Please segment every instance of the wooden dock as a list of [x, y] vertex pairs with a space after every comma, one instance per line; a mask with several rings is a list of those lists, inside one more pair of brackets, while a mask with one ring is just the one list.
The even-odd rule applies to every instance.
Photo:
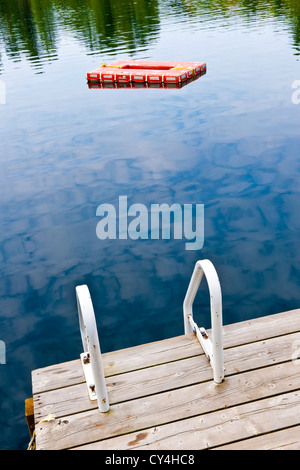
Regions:
[[[103, 359], [110, 404], [110, 411], [102, 414], [97, 407], [97, 401], [90, 401], [80, 359], [32, 371], [36, 450], [72, 449], [139, 450], [200, 450], [204, 449], [221, 450], [265, 450], [269, 449], [300, 450], [300, 309], [287, 312], [224, 326], [225, 381], [220, 384], [214, 383], [212, 370], [195, 335], [191, 334], [104, 354]], [[55, 415], [53, 421], [42, 422], [49, 414]]]

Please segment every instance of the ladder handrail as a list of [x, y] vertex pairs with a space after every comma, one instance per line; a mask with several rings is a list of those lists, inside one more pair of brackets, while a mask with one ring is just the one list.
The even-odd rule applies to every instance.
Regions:
[[185, 334], [191, 333], [195, 331], [195, 327], [199, 329], [193, 320], [193, 303], [204, 273], [208, 284], [210, 296], [212, 342], [205, 335], [206, 341], [202, 339], [201, 334], [196, 334], [201, 343], [206, 354], [208, 349], [205, 348], [205, 343], [209, 342], [209, 348], [210, 352], [209, 357], [213, 370], [215, 383], [221, 383], [224, 379], [223, 337], [222, 330], [223, 329], [222, 316], [222, 296], [220, 282], [216, 271], [210, 260], [198, 260], [195, 265], [183, 304], [184, 324]]
[[[208, 260], [200, 260], [196, 263], [183, 304], [185, 334], [195, 332], [213, 368], [214, 380], [217, 384], [224, 380], [224, 368], [222, 326], [222, 298], [221, 289], [217, 273], [212, 263]], [[88, 355], [93, 378], [95, 391], [98, 403], [98, 407], [101, 412], [107, 412], [109, 409], [109, 401], [99, 340], [94, 310], [89, 290], [87, 285], [76, 286], [76, 294], [80, 328], [82, 343], [85, 355]], [[193, 318], [193, 303], [202, 279], [204, 273], [209, 287], [210, 297], [212, 336], [212, 342], [208, 337], [204, 329], [199, 329]]]
[[89, 352], [90, 360], [95, 386], [99, 410], [106, 413], [109, 409], [109, 403], [101, 352], [96, 323], [93, 305], [88, 287], [86, 285], [76, 286], [76, 294], [79, 318], [81, 336], [84, 352]]

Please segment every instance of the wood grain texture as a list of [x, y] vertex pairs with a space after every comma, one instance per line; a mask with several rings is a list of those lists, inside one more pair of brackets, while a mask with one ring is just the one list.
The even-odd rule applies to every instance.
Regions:
[[[274, 397], [241, 405], [180, 421], [154, 427], [141, 431], [106, 440], [85, 445], [76, 448], [82, 450], [126, 450], [130, 449], [147, 450], [197, 450], [212, 449], [227, 442], [240, 441], [225, 447], [227, 450], [249, 448], [250, 437], [260, 435], [261, 439], [256, 441], [252, 439], [251, 444], [254, 449], [271, 444], [269, 436], [268, 442], [265, 434], [275, 430], [279, 427], [292, 426], [299, 421], [297, 415], [300, 411], [300, 393], [292, 392], [278, 398]], [[280, 433], [276, 442], [272, 441], [275, 446], [284, 442], [293, 445], [300, 442], [299, 427], [295, 427], [287, 442], [287, 434], [284, 441], [279, 441]], [[278, 420], [278, 415], [282, 416], [283, 420]]]
[[[212, 370], [206, 356], [202, 355], [152, 367], [150, 372], [148, 368], [113, 376], [106, 379], [110, 405], [130, 400], [211, 380], [213, 376]], [[294, 351], [293, 344], [298, 341], [300, 346], [300, 333], [289, 334], [289, 341], [282, 342], [282, 338], [273, 338], [251, 344], [236, 347], [225, 350], [226, 377], [245, 371], [253, 370], [274, 363], [280, 363], [289, 361]], [[97, 402], [88, 400], [86, 382], [34, 395], [35, 413], [36, 422], [52, 413], [57, 417], [97, 408]]]
[[[225, 381], [217, 386], [212, 379], [212, 370], [194, 334], [181, 336], [103, 355], [106, 378], [111, 407], [108, 413], [100, 413], [96, 403], [89, 400], [80, 361], [76, 360], [33, 371], [33, 394], [37, 449], [183, 449], [225, 449], [240, 445], [242, 450], [251, 445], [266, 447], [270, 445], [290, 449], [299, 447], [300, 405], [300, 365], [298, 360], [300, 347], [300, 309], [224, 326]], [[55, 421], [39, 423], [48, 413], [55, 414]]]
[[218, 447], [214, 450], [300, 450], [300, 426], [297, 426], [265, 434], [260, 436], [226, 445]]
[[[195, 335], [189, 334], [152, 343], [143, 344], [132, 348], [124, 349], [103, 354], [103, 360], [106, 377], [115, 375], [156, 365], [167, 363], [185, 358], [203, 354], [202, 349]], [[299, 331], [300, 309], [289, 311], [256, 319], [223, 326], [224, 342], [224, 349], [269, 338], [280, 336]], [[32, 371], [32, 386], [34, 394], [83, 382], [84, 380], [80, 359], [39, 369]]]

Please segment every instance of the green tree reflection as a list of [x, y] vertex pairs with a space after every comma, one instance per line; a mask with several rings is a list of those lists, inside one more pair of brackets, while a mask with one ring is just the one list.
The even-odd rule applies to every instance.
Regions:
[[134, 52], [142, 47], [146, 50], [159, 33], [162, 16], [185, 16], [201, 21], [210, 14], [210, 18], [218, 19], [227, 18], [233, 14], [250, 21], [259, 15], [268, 17], [281, 18], [286, 22], [293, 38], [293, 46], [296, 54], [300, 55], [300, 0], [164, 0], [4, 0], [0, 0], [0, 45], [7, 55], [15, 60], [25, 57], [35, 64], [42, 58], [49, 60], [55, 60], [57, 56], [58, 45], [63, 33], [67, 31], [78, 40], [92, 53], [103, 51], [107, 54], [114, 54], [123, 49]]

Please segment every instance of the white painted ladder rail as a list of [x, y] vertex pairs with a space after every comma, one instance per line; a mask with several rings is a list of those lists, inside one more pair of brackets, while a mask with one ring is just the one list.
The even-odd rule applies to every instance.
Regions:
[[81, 355], [81, 359], [86, 380], [89, 395], [91, 400], [97, 399], [98, 407], [101, 412], [107, 412], [109, 409], [109, 403], [100, 346], [97, 329], [93, 305], [88, 287], [86, 285], [76, 286], [76, 294], [79, 318], [81, 337], [84, 351]]
[[[208, 260], [201, 260], [196, 263], [188, 288], [183, 305], [185, 334], [195, 332], [213, 369], [214, 379], [215, 383], [221, 383], [224, 379], [223, 337], [222, 336], [222, 300], [221, 289], [217, 273], [212, 263]], [[98, 407], [101, 412], [106, 412], [110, 409], [99, 340], [93, 305], [88, 287], [86, 285], [76, 286], [76, 294], [79, 318], [81, 337], [84, 351], [81, 355], [81, 360], [90, 399], [98, 401]], [[193, 318], [193, 303], [202, 279], [204, 273], [209, 287], [210, 297], [212, 336], [212, 342], [209, 338], [204, 328], [199, 328]]]
[[[213, 369], [214, 382], [221, 383], [224, 379], [224, 366], [222, 322], [222, 297], [219, 279], [216, 271], [212, 263], [208, 260], [199, 260], [196, 264], [190, 281], [183, 305], [185, 334], [195, 332], [198, 339]], [[204, 328], [199, 328], [193, 318], [193, 303], [202, 279], [204, 273], [209, 287], [210, 298], [211, 320], [211, 332], [212, 340], [210, 340]]]

